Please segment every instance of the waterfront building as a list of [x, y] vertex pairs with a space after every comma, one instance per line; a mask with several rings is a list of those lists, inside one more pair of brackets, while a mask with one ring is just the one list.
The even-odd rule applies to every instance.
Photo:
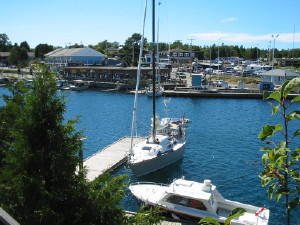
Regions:
[[57, 70], [58, 68], [70, 65], [78, 66], [99, 65], [97, 66], [102, 65], [106, 57], [107, 56], [93, 49], [89, 48], [59, 48], [55, 50], [50, 52], [45, 55], [46, 59], [46, 63], [49, 65], [52, 70]]
[[169, 52], [171, 60], [175, 62], [178, 61], [182, 62], [180, 63], [192, 62], [194, 59], [196, 57], [194, 52], [192, 51], [181, 50], [177, 49], [172, 49], [174, 50], [170, 50], [170, 52]]
[[267, 71], [263, 73], [261, 73], [261, 75], [263, 82], [272, 82], [275, 86], [278, 85], [282, 85], [285, 81], [290, 80], [296, 77], [299, 77], [300, 75], [299, 73], [291, 70], [275, 69], [273, 70]]
[[[94, 81], [99, 82], [118, 82], [135, 86], [136, 80], [137, 67], [118, 67], [96, 66], [68, 66], [64, 68], [63, 77], [69, 80], [78, 79]], [[142, 85], [146, 84], [144, 81], [152, 79], [152, 68], [148, 67], [141, 67], [141, 75]], [[171, 68], [160, 68], [161, 81], [164, 81], [170, 77]]]

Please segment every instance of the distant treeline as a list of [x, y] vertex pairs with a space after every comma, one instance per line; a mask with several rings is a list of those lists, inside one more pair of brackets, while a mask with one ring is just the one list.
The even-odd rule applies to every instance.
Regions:
[[[272, 54], [272, 49], [261, 49], [257, 47], [245, 48], [244, 46], [232, 45], [226, 45], [223, 43], [218, 46], [214, 44], [211, 46], [200, 46], [184, 44], [180, 41], [175, 41], [171, 44], [165, 43], [159, 43], [159, 51], [166, 51], [176, 49], [191, 51], [195, 52], [196, 56], [199, 60], [210, 59], [215, 60], [218, 56], [219, 51], [219, 57], [238, 57], [246, 59], [270, 58]], [[110, 57], [118, 56], [129, 64], [137, 65], [141, 35], [137, 33], [135, 33], [125, 41], [124, 46], [117, 42], [110, 42], [105, 40], [95, 45], [89, 45], [88, 47], [92, 48]], [[26, 41], [19, 44], [21, 45], [11, 43], [7, 35], [3, 33], [4, 34], [0, 34], [0, 51], [3, 52], [7, 51], [11, 52], [8, 62], [10, 64], [19, 64], [26, 61], [28, 57], [26, 52], [33, 51], [36, 58], [43, 59], [44, 55], [58, 47], [57, 47], [43, 43], [38, 45], [32, 50]], [[300, 58], [300, 48], [296, 49], [284, 49], [280, 50], [276, 49], [274, 51], [275, 58]], [[150, 52], [152, 47], [145, 39], [145, 53]], [[69, 48], [76, 48], [85, 47], [81, 44], [75, 44], [67, 46]]]

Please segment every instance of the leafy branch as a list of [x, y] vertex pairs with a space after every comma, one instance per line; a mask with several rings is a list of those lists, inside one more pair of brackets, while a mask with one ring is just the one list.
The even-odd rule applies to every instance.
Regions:
[[[294, 89], [300, 86], [300, 78], [296, 78], [285, 82], [280, 89], [271, 93], [266, 99], [275, 101], [276, 105], [270, 104], [272, 108], [272, 115], [280, 114], [282, 120], [282, 124], [270, 125], [265, 125], [257, 137], [272, 147], [262, 147], [260, 150], [265, 152], [262, 157], [262, 161], [264, 168], [259, 176], [263, 187], [267, 187], [268, 197], [271, 199], [275, 198], [278, 202], [284, 195], [285, 199], [286, 219], [286, 224], [290, 225], [290, 211], [296, 208], [300, 203], [299, 199], [300, 193], [300, 178], [299, 173], [300, 169], [299, 165], [300, 153], [300, 148], [291, 149], [290, 146], [294, 139], [300, 135], [300, 128], [290, 134], [289, 125], [290, 121], [296, 121], [300, 120], [300, 110], [290, 110], [291, 106], [300, 101], [300, 96], [298, 95], [290, 101], [288, 99], [289, 96]], [[277, 133], [281, 133], [283, 140], [275, 143], [274, 137]], [[292, 196], [292, 200], [288, 199]], [[266, 140], [272, 138], [273, 140]]]

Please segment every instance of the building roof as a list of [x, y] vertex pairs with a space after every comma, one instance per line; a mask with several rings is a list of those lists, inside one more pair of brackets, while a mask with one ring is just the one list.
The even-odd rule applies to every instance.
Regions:
[[260, 74], [263, 76], [272, 76], [289, 77], [295, 77], [300, 76], [300, 74], [297, 72], [290, 70], [279, 69], [275, 69], [273, 70], [267, 71], [263, 73]]
[[100, 57], [105, 57], [105, 55], [93, 49], [89, 48], [59, 48], [55, 50], [50, 52], [45, 55], [47, 57], [67, 57], [78, 56], [82, 56], [87, 57], [85, 56]]
[[10, 52], [0, 52], [0, 57], [8, 57], [10, 54]]
[[[0, 57], [9, 57], [10, 56], [10, 52], [0, 52]], [[28, 57], [34, 57], [35, 53], [34, 55], [34, 52], [27, 52]]]

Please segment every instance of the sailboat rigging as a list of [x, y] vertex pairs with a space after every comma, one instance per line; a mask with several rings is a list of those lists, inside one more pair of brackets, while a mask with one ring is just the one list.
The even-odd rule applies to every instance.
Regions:
[[[150, 97], [154, 97], [152, 96], [158, 97], [163, 95], [164, 89], [161, 85], [160, 81], [161, 81], [160, 70], [160, 66], [159, 47], [159, 17], [158, 15], [157, 28], [157, 41], [156, 45], [153, 39], [153, 47], [156, 51], [156, 54], [154, 50], [152, 53], [152, 65], [154, 61], [154, 63], [156, 70], [155, 78], [155, 82], [157, 82], [157, 86], [155, 83], [155, 87], [156, 89], [157, 90], [153, 91], [154, 86], [153, 85], [154, 83], [152, 82], [152, 87], [150, 86], [146, 88], [146, 95]], [[161, 1], [157, 4], [160, 6], [161, 5]], [[155, 35], [155, 30], [153, 34]], [[155, 21], [152, 22], [155, 23]], [[155, 16], [154, 14], [153, 16]]]
[[[152, 58], [153, 56], [152, 65], [152, 86], [153, 90], [152, 101], [152, 128], [151, 133], [147, 139], [137, 144], [133, 145], [133, 140], [132, 138], [128, 159], [128, 165], [137, 176], [144, 175], [153, 172], [179, 160], [183, 154], [183, 148], [186, 142], [185, 137], [186, 119], [180, 119], [164, 118], [160, 121], [156, 115], [156, 64], [155, 27], [155, 0], [152, 0], [152, 37], [153, 47]], [[132, 127], [132, 137], [134, 133], [134, 126], [136, 129], [136, 121], [137, 99], [138, 89], [140, 77], [140, 70], [142, 50], [143, 45], [141, 42], [138, 71], [137, 74], [137, 79], [136, 92], [134, 105]], [[144, 20], [142, 40], [143, 42], [144, 35], [145, 17], [144, 15]], [[145, 10], [145, 16], [146, 14], [146, 8]]]

